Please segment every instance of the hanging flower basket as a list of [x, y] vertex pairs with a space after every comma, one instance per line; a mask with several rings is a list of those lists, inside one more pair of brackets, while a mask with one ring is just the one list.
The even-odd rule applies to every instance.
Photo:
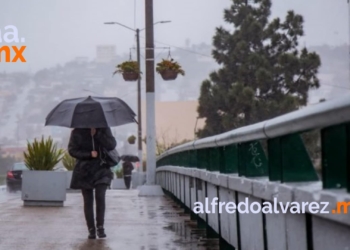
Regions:
[[168, 60], [164, 59], [162, 61], [158, 63], [156, 68], [156, 72], [160, 74], [164, 80], [174, 80], [177, 78], [178, 74], [185, 75], [185, 73], [183, 69], [181, 67], [178, 62], [177, 62], [172, 59]]
[[139, 74], [135, 72], [123, 72], [122, 75], [125, 81], [134, 81], [138, 80], [139, 76]]
[[132, 136], [128, 137], [128, 140], [129, 144], [134, 144], [136, 140], [136, 138], [133, 134]]
[[139, 69], [137, 61], [126, 61], [116, 66], [117, 70], [114, 71], [113, 75], [117, 74], [118, 73], [122, 74], [123, 77], [125, 81], [137, 81], [139, 78], [141, 73]]
[[165, 80], [175, 80], [177, 78], [178, 74], [179, 73], [173, 70], [166, 70], [161, 73], [160, 74], [164, 81]]

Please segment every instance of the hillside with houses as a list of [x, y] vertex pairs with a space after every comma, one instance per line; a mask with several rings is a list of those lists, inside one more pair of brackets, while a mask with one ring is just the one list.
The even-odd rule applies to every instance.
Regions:
[[[85, 57], [78, 57], [66, 64], [40, 70], [34, 74], [26, 73], [0, 73], [0, 108], [1, 112], [0, 123], [2, 127], [0, 141], [4, 151], [7, 147], [9, 152], [16, 152], [15, 148], [25, 146], [27, 140], [31, 140], [43, 136], [51, 136], [62, 145], [66, 145], [69, 137], [69, 128], [44, 127], [45, 117], [54, 106], [64, 99], [91, 95], [104, 96], [117, 96], [126, 101], [137, 112], [137, 90], [136, 82], [125, 82], [120, 75], [112, 75], [117, 64], [129, 59], [129, 55], [122, 55], [99, 53], [102, 47], [97, 47], [96, 52], [96, 57], [93, 61]], [[188, 43], [182, 48], [171, 50], [171, 57], [180, 62], [186, 72], [185, 77], [179, 77], [174, 81], [166, 82], [162, 80], [160, 76], [156, 75], [156, 100], [160, 102], [169, 101], [173, 102], [194, 101], [198, 99], [201, 82], [218, 66], [211, 57], [211, 46], [206, 44], [192, 45]], [[322, 64], [319, 74], [321, 85], [319, 89], [310, 93], [309, 103], [313, 104], [324, 98], [328, 99], [337, 97], [349, 91], [349, 70], [348, 49], [346, 45], [333, 48], [325, 45], [307, 48], [311, 51], [316, 51], [321, 56]], [[127, 125], [114, 130], [115, 135], [119, 141], [125, 141], [128, 136], [136, 133], [136, 125]], [[156, 61], [168, 57], [168, 50], [156, 54]], [[142, 95], [145, 91], [144, 81], [142, 81]], [[140, 67], [144, 68], [143, 61]]]

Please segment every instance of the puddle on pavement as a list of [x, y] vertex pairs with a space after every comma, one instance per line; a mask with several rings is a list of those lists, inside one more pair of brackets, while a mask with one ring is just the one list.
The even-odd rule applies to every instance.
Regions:
[[21, 197], [21, 193], [20, 191], [14, 192], [9, 193], [6, 189], [6, 186], [4, 189], [3, 185], [0, 190], [0, 203], [5, 202], [6, 202], [13, 199], [17, 199]]
[[[166, 218], [167, 224], [162, 228], [174, 235], [172, 242], [160, 248], [153, 244], [139, 248], [146, 250], [167, 250], [165, 249], [174, 250], [220, 250], [219, 238], [207, 238], [207, 233], [205, 229], [198, 228], [196, 221], [191, 220], [190, 215], [186, 213], [182, 207], [166, 195], [166, 202], [163, 201], [161, 206], [155, 206], [153, 211], [152, 206], [147, 206], [148, 210], [143, 213], [141, 209], [141, 213], [152, 219], [157, 220], [159, 217], [159, 213], [163, 215], [163, 219]], [[108, 241], [85, 241], [79, 244], [74, 245], [74, 249], [82, 250], [89, 249], [109, 250], [111, 249], [108, 245]], [[9, 193], [5, 192], [0, 192], [0, 203], [13, 199], [19, 199], [21, 196], [21, 192], [13, 193]], [[149, 238], [159, 237], [158, 232], [148, 232], [147, 234]], [[137, 207], [139, 206], [138, 202], [135, 200], [133, 205]]]
[[220, 250], [219, 238], [208, 239], [206, 230], [197, 227], [197, 222], [190, 219], [190, 215], [185, 213], [184, 210], [169, 197], [166, 197], [169, 199], [167, 206], [161, 206], [160, 209], [165, 211], [163, 213], [164, 217], [174, 220], [174, 222], [170, 222], [164, 229], [175, 233], [179, 238], [172, 242], [179, 247], [175, 249], [188, 250]]

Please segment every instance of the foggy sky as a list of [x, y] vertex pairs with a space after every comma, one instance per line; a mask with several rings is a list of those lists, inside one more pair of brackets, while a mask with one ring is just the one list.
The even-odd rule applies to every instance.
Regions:
[[[95, 46], [101, 44], [116, 44], [118, 54], [128, 53], [130, 47], [135, 45], [133, 32], [124, 28], [114, 25], [103, 25], [107, 21], [117, 21], [131, 27], [144, 28], [144, 0], [105, 0], [101, 1], [93, 0], [52, 0], [48, 1], [36, 0], [0, 0], [0, 30], [9, 25], [14, 25], [18, 28], [20, 37], [25, 37], [27, 49], [24, 53], [27, 59], [27, 64], [1, 64], [0, 70], [30, 70], [34, 71], [46, 67], [51, 67], [58, 63], [64, 63], [78, 56], [87, 56], [92, 60], [95, 55]], [[205, 43], [210, 44], [216, 26], [224, 25], [223, 16], [223, 9], [230, 6], [231, 0], [154, 0], [154, 21], [171, 20], [173, 23], [155, 25], [155, 40], [172, 45], [183, 46], [188, 38], [192, 44]], [[306, 35], [300, 42], [308, 46], [325, 44], [336, 45], [348, 43], [349, 37], [349, 16], [347, 0], [273, 0], [272, 16], [284, 17], [287, 11], [291, 9], [304, 16], [305, 22], [304, 26]], [[141, 39], [141, 47], [144, 47], [144, 39]], [[134, 14], [136, 3], [136, 17]], [[157, 46], [165, 46], [161, 44]]]

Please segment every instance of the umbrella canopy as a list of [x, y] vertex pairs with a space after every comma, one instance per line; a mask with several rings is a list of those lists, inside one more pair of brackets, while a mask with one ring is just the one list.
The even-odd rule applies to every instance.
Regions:
[[122, 161], [135, 162], [139, 162], [139, 157], [134, 155], [122, 155], [121, 157]]
[[113, 127], [135, 122], [136, 122], [135, 117], [136, 115], [130, 107], [121, 99], [114, 97], [93, 97], [89, 96], [89, 97], [70, 99], [65, 100], [58, 104], [47, 116], [45, 126], [49, 125], [73, 128], [102, 128]]

